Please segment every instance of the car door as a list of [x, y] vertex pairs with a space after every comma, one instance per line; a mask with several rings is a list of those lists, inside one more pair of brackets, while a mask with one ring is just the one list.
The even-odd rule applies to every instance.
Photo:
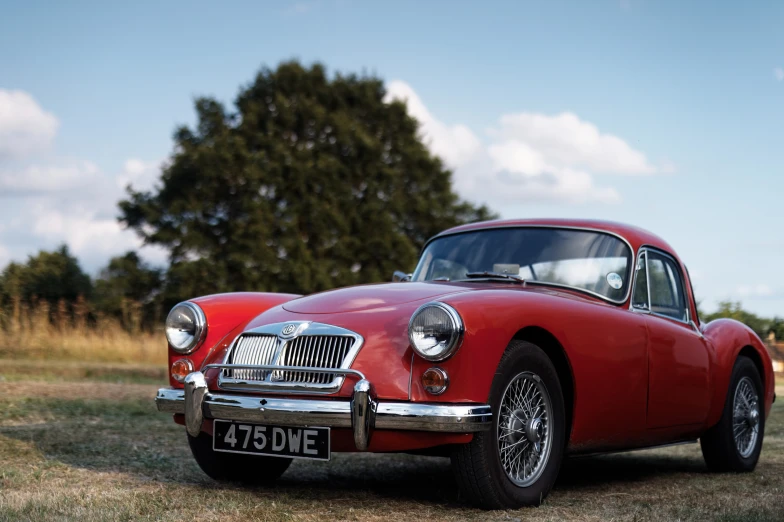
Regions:
[[709, 360], [707, 344], [701, 334], [692, 325], [689, 315], [689, 304], [679, 263], [670, 255], [656, 249], [646, 248], [641, 251], [638, 257], [632, 303], [632, 310], [645, 313], [649, 335], [648, 352], [648, 394], [647, 427], [652, 428], [699, 424], [705, 421], [710, 400], [709, 379]]

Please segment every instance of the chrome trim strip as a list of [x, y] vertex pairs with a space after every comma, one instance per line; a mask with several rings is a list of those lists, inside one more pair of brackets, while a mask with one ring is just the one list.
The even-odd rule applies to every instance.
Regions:
[[[650, 304], [650, 296], [648, 293], [648, 309], [639, 308], [634, 306], [634, 292], [636, 288], [637, 284], [637, 275], [639, 271], [636, 265], [642, 260], [642, 256], [646, 253], [645, 252], [644, 248], [640, 248], [637, 253], [636, 258], [637, 258], [637, 262], [634, 267], [634, 273], [632, 281], [632, 289], [631, 297], [629, 301], [629, 310], [638, 313], [649, 314]], [[648, 286], [647, 279], [647, 254], [645, 257], [646, 283], [646, 287]]]
[[492, 422], [492, 414], [490, 405], [396, 403], [379, 403], [376, 412], [376, 429], [392, 429], [437, 432], [467, 433], [488, 430]]
[[[364, 343], [364, 338], [355, 332], [333, 325], [309, 321], [288, 321], [263, 325], [243, 332], [232, 343], [227, 352], [222, 365], [203, 366], [202, 371], [212, 367], [271, 370], [264, 380], [227, 377], [222, 371], [218, 378], [218, 385], [221, 389], [233, 391], [262, 391], [274, 393], [284, 393], [333, 394], [340, 390], [350, 367]], [[284, 366], [275, 364], [283, 358], [289, 345], [293, 344], [299, 337], [330, 336], [352, 338], [353, 342], [338, 368], [315, 368], [300, 366]], [[228, 363], [240, 339], [247, 335], [258, 335], [277, 336], [278, 346], [270, 365], [232, 365]], [[309, 373], [335, 374], [340, 376], [327, 383], [317, 383], [281, 381], [272, 380], [278, 372], [288, 370]], [[283, 333], [286, 328], [294, 330]]]
[[625, 448], [613, 450], [585, 453], [569, 453], [570, 458], [574, 458], [578, 459], [594, 457], [600, 455], [608, 455], [641, 451], [664, 448], [682, 445], [693, 444], [699, 443], [697, 439], [689, 439], [685, 440], [674, 442], [637, 447]]
[[259, 365], [229, 364], [216, 364], [203, 365], [203, 370], [215, 368], [222, 369], [246, 369], [269, 370], [292, 371], [298, 371], [316, 373], [351, 375], [357, 376], [361, 379], [365, 379], [364, 373], [353, 369], [329, 368], [317, 368], [298, 366]]
[[[497, 225], [452, 232], [443, 232], [436, 235], [427, 240], [420, 253], [420, 262], [421, 256], [430, 243], [437, 239], [450, 236], [480, 231], [513, 228], [538, 228], [582, 231], [600, 233], [614, 237], [619, 239], [628, 247], [631, 259], [631, 262], [627, 273], [629, 277], [633, 277], [633, 268], [635, 265], [635, 253], [630, 242], [624, 237], [614, 232], [590, 227], [586, 227], [536, 224], [528, 225]], [[627, 287], [627, 291], [623, 300], [614, 300], [595, 292], [577, 287], [566, 285], [537, 281], [525, 281], [528, 283], [565, 288], [589, 294], [598, 297], [607, 302], [619, 305], [626, 303], [631, 294], [631, 282]], [[419, 261], [413, 273], [414, 275], [419, 267]]]
[[409, 375], [408, 386], [408, 400], [411, 400], [412, 396], [412, 387], [414, 368], [414, 360], [416, 353], [412, 348], [412, 353], [410, 363]]
[[[301, 382], [275, 382], [246, 379], [222, 378], [223, 372], [219, 375], [219, 387], [226, 390], [235, 391], [264, 391], [278, 393], [305, 394], [328, 394], [338, 392], [346, 376], [354, 376], [360, 379], [365, 379], [364, 373], [351, 369], [329, 368], [316, 368], [297, 366], [258, 365], [211, 364], [203, 366], [203, 370], [214, 369], [248, 369], [282, 371], [292, 371], [341, 375], [331, 383], [320, 384]], [[336, 387], [335, 382], [341, 383]]]

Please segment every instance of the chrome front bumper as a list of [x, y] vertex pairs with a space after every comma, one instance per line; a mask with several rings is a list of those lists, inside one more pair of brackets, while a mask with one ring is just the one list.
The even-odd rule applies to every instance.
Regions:
[[164, 388], [160, 389], [155, 400], [159, 411], [185, 415], [185, 425], [189, 434], [196, 436], [200, 433], [204, 419], [222, 419], [283, 425], [318, 426], [341, 428], [352, 428], [355, 444], [358, 450], [367, 450], [374, 429], [455, 433], [472, 433], [489, 429], [492, 422], [491, 408], [487, 405], [469, 404], [428, 404], [405, 402], [388, 402], [375, 400], [371, 383], [363, 377], [355, 384], [352, 398], [348, 400], [289, 399], [268, 397], [213, 393], [208, 391], [204, 373], [196, 371], [186, 377], [183, 390]]

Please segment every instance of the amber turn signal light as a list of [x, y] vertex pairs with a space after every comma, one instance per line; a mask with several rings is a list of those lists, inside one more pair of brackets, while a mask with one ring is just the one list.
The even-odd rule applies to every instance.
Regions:
[[448, 386], [449, 381], [447, 373], [442, 368], [434, 367], [425, 371], [422, 375], [421, 380], [424, 388], [430, 395], [439, 395], [445, 392]]
[[171, 374], [172, 378], [178, 382], [182, 383], [185, 379], [188, 374], [194, 371], [193, 364], [191, 360], [187, 358], [183, 358], [176, 361], [172, 364], [171, 370]]

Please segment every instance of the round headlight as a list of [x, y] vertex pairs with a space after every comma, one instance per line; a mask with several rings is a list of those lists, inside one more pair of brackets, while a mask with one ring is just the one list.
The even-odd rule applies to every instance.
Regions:
[[205, 336], [207, 327], [206, 323], [206, 319], [202, 310], [196, 304], [189, 302], [184, 302], [175, 306], [168, 315], [165, 326], [166, 337], [173, 350], [182, 354], [187, 354], [192, 352], [201, 342]]
[[441, 361], [451, 356], [460, 346], [464, 330], [463, 322], [456, 310], [447, 304], [439, 302], [431, 302], [420, 307], [413, 314], [409, 323], [409, 340], [414, 350], [423, 358], [430, 361]]

